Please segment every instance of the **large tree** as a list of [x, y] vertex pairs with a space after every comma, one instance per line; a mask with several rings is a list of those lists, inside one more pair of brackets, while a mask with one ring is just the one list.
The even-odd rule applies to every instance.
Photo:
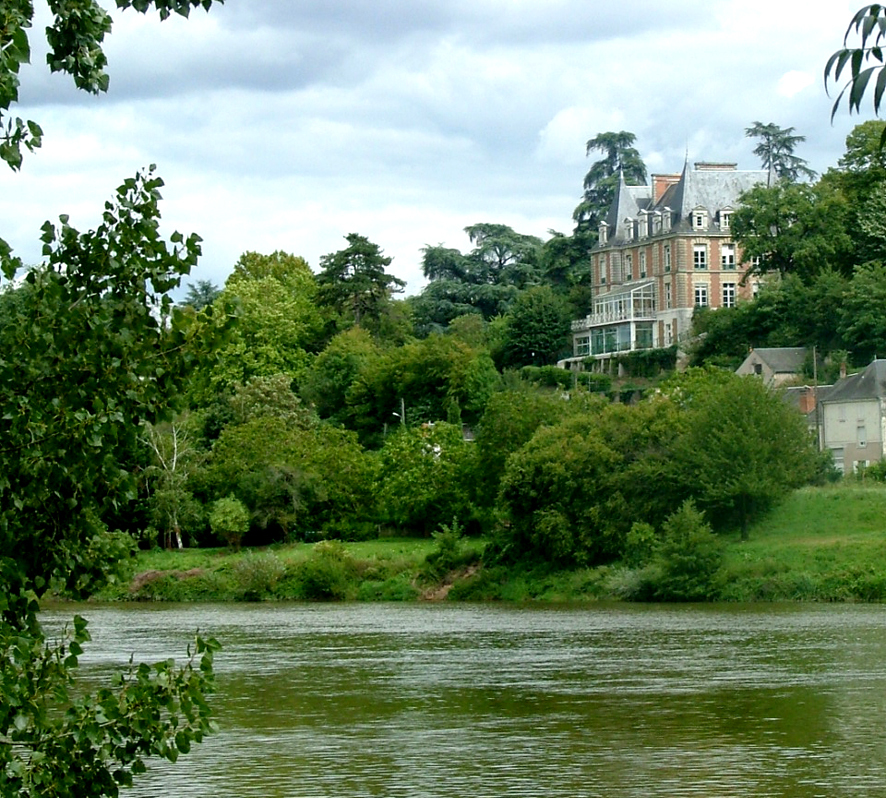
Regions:
[[[199, 641], [198, 649], [207, 656], [201, 669], [189, 663], [182, 672], [166, 663], [122, 677], [117, 689], [77, 698], [68, 690], [82, 645], [89, 637], [81, 618], [60, 646], [47, 645], [37, 618], [35, 597], [51, 588], [82, 596], [99, 586], [131, 544], [105, 527], [103, 517], [129, 502], [135, 491], [134, 475], [120, 461], [135, 448], [143, 425], [164, 420], [196, 358], [206, 351], [199, 345], [208, 328], [197, 315], [175, 308], [169, 294], [198, 259], [199, 237], [173, 234], [169, 244], [159, 236], [159, 179], [148, 173], [125, 181], [95, 230], [79, 233], [63, 215], [58, 226], [46, 223], [43, 229], [45, 264], [28, 271], [23, 282], [2, 298], [0, 335], [0, 664], [0, 794], [23, 796], [117, 795], [117, 788], [143, 769], [143, 756], [158, 755], [174, 759], [210, 728], [204, 695], [211, 672], [211, 647]], [[2, 271], [10, 280], [20, 264], [5, 256]]]
[[573, 217], [579, 228], [595, 229], [599, 221], [605, 217], [614, 197], [620, 173], [629, 185], [644, 185], [647, 178], [646, 166], [634, 144], [636, 140], [636, 135], [628, 131], [610, 132], [600, 133], [586, 143], [586, 154], [593, 152], [603, 153], [604, 157], [593, 164], [584, 179], [584, 192], [582, 200], [573, 213]]
[[349, 247], [322, 257], [320, 261], [321, 273], [316, 277], [319, 286], [318, 301], [322, 304], [330, 306], [340, 313], [350, 315], [358, 327], [364, 324], [365, 320], [378, 319], [393, 293], [400, 293], [405, 286], [405, 282], [385, 271], [392, 261], [390, 257], [384, 256], [380, 247], [359, 234], [352, 233], [345, 236]]
[[805, 142], [805, 136], [795, 135], [793, 127], [782, 128], [772, 123], [765, 124], [758, 121], [745, 130], [745, 135], [760, 141], [752, 152], [761, 159], [762, 166], [779, 180], [786, 180], [793, 183], [802, 177], [812, 180], [817, 174], [807, 166], [807, 161], [793, 154], [797, 144]]

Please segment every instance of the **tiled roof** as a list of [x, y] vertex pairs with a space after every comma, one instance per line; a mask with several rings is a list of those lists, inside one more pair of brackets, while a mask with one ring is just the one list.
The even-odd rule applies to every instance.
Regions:
[[856, 401], [886, 397], [886, 359], [873, 360], [864, 371], [844, 378], [837, 382], [828, 396], [821, 401], [829, 403], [835, 402]]

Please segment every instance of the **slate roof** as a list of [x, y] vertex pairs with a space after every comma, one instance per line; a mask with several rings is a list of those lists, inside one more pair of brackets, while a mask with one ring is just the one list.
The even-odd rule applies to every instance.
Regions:
[[691, 170], [687, 159], [679, 180], [667, 188], [657, 202], [652, 204], [652, 186], [628, 186], [621, 172], [616, 195], [605, 219], [610, 231], [610, 241], [624, 240], [624, 219], [637, 219], [641, 210], [662, 211], [667, 207], [673, 215], [670, 231], [691, 231], [691, 212], [700, 207], [707, 211], [709, 219], [708, 231], [716, 231], [715, 221], [718, 212], [724, 209], [737, 207], [739, 195], [758, 184], [766, 182], [770, 174], [765, 170], [740, 171], [733, 168], [718, 168], [714, 165], [698, 165]]
[[840, 380], [836, 383], [827, 398], [820, 401], [829, 403], [838, 402], [861, 401], [886, 397], [886, 360], [879, 359], [874, 361], [863, 371]]
[[804, 347], [782, 347], [780, 348], [755, 348], [752, 353], [757, 355], [774, 373], [797, 373], [802, 369], [808, 350]]

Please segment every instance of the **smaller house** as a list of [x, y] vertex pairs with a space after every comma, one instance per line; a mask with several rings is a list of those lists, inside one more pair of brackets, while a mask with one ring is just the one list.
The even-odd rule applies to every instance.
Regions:
[[886, 360], [878, 359], [869, 364], [865, 370], [838, 380], [825, 396], [819, 397], [822, 447], [831, 451], [835, 466], [846, 475], [883, 459], [886, 434]]
[[765, 385], [769, 387], [778, 387], [791, 380], [795, 379], [801, 375], [808, 350], [804, 347], [782, 347], [780, 348], [760, 348], [752, 349], [746, 358], [735, 372], [740, 375], [757, 375], [761, 377]]

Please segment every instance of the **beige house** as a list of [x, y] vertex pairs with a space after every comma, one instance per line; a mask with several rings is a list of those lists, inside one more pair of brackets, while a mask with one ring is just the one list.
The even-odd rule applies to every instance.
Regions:
[[863, 467], [883, 459], [886, 436], [886, 360], [880, 359], [872, 362], [864, 371], [841, 379], [830, 388], [826, 396], [819, 399], [820, 440], [823, 448], [831, 451], [836, 467], [845, 474], [850, 474]]
[[611, 209], [599, 228], [599, 241], [589, 254], [594, 304], [587, 317], [573, 321], [573, 355], [559, 363], [568, 368], [580, 368], [588, 357], [602, 364], [623, 352], [677, 345], [689, 334], [693, 312], [698, 307], [731, 307], [742, 298], [752, 297], [756, 284], [743, 281], [747, 267], [730, 235], [730, 221], [741, 194], [769, 177], [765, 170], [739, 171], [733, 163], [696, 163], [691, 170], [687, 161], [681, 174], [654, 174], [649, 186], [627, 186], [622, 175]]
[[752, 349], [746, 358], [735, 372], [740, 375], [758, 375], [768, 387], [778, 387], [789, 381], [796, 379], [801, 374], [808, 350], [804, 347], [783, 347], [781, 348], [762, 348]]

